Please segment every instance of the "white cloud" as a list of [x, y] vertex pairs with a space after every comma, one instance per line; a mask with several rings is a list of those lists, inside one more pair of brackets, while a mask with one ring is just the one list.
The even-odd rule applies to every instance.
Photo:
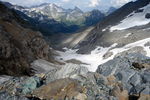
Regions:
[[48, 2], [50, 0], [3, 0], [1, 1], [9, 2], [13, 4], [17, 4], [23, 6], [29, 6], [39, 4]]
[[112, 6], [117, 7], [119, 7], [130, 1], [134, 1], [132, 0], [1, 0], [4, 1], [9, 2], [15, 4], [23, 6], [28, 6], [37, 5], [43, 3], [54, 3], [65, 8], [74, 8], [72, 7], [77, 6], [83, 10], [87, 11], [88, 10], [92, 10], [93, 8], [96, 9], [100, 9], [102, 10], [107, 9]]
[[72, 0], [61, 0], [64, 2], [70, 2]]
[[111, 0], [111, 5], [112, 5], [116, 7], [122, 6], [123, 5], [131, 1], [134, 1], [132, 0]]
[[90, 0], [89, 8], [90, 7], [95, 7], [99, 5], [100, 4], [100, 0]]

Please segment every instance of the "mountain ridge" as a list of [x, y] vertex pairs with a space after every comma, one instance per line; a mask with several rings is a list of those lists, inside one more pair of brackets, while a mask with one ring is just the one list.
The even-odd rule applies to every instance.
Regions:
[[[86, 46], [90, 48], [94, 49], [97, 47], [95, 46], [100, 46], [107, 47], [111, 45], [116, 42], [117, 44], [118, 42], [118, 47], [121, 46], [125, 45], [128, 42], [124, 40], [117, 36], [121, 36], [124, 37], [121, 35], [131, 33], [139, 34], [140, 33], [136, 32], [136, 28], [137, 30], [141, 30], [140, 27], [140, 26], [135, 27], [124, 30], [116, 30], [113, 32], [112, 33], [109, 29], [113, 26], [117, 25], [118, 24], [130, 14], [134, 11], [137, 11], [138, 9], [143, 7], [149, 4], [150, 1], [148, 0], [137, 0], [139, 1], [131, 2], [130, 2], [125, 5], [113, 13], [104, 18], [104, 20], [97, 24], [93, 30], [92, 30], [90, 35], [84, 40], [85, 41], [79, 44], [79, 49], [81, 45], [81, 49], [78, 51], [82, 51], [85, 52], [87, 51], [84, 51], [84, 45], [86, 49]], [[136, 39], [134, 40], [128, 40], [129, 43], [129, 41], [131, 42], [135, 42], [136, 40]], [[144, 32], [146, 36], [145, 37], [149, 34], [146, 31]], [[116, 36], [112, 34], [117, 34], [115, 35], [119, 38], [118, 39], [113, 36]], [[109, 36], [109, 38], [113, 37], [113, 39], [111, 40], [108, 39]], [[142, 38], [138, 37], [137, 40]], [[91, 49], [88, 52], [89, 53]], [[144, 34], [143, 37], [144, 39]], [[145, 26], [144, 24], [143, 26]], [[122, 44], [121, 42], [122, 40]]]

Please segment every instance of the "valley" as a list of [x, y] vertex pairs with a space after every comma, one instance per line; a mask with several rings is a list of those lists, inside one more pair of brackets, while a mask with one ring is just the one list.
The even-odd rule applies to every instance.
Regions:
[[127, 3], [119, 8], [110, 7], [105, 13], [99, 10], [95, 9], [91, 11], [85, 12], [76, 6], [71, 9], [67, 9], [52, 3], [45, 3], [30, 7], [24, 7], [6, 2], [0, 1], [0, 100], [150, 100], [150, 22], [150, 0], [135, 0]]

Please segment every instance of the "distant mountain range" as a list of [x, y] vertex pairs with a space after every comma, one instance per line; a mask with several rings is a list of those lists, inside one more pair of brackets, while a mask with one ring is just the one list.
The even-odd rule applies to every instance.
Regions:
[[[73, 9], [65, 9], [54, 4], [48, 3], [44, 3], [40, 5], [31, 7], [30, 8], [18, 6], [19, 5], [11, 5], [10, 3], [4, 2], [4, 4], [11, 8], [15, 9], [18, 14], [29, 23], [31, 24], [32, 28], [40, 31], [45, 35], [47, 35], [59, 33], [70, 33], [75, 32], [83, 28], [94, 25], [101, 21], [104, 17], [114, 11], [114, 10], [110, 9], [107, 14], [102, 13], [101, 11], [97, 10], [96, 9], [88, 12], [84, 12], [80, 9], [77, 7], [76, 7]], [[44, 27], [44, 31], [43, 29]]]

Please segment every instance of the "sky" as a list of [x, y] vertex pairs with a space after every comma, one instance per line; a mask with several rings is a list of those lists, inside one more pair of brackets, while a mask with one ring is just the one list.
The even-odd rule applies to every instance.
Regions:
[[125, 4], [131, 1], [134, 1], [132, 0], [0, 0], [3, 1], [10, 2], [10, 3], [19, 5], [23, 6], [27, 6], [30, 7], [28, 6], [38, 5], [42, 3], [55, 3], [55, 4], [60, 6], [64, 8], [74, 8], [76, 6], [83, 10], [83, 11], [87, 11], [92, 9], [96, 9], [105, 10], [112, 6], [117, 8], [120, 7]]

